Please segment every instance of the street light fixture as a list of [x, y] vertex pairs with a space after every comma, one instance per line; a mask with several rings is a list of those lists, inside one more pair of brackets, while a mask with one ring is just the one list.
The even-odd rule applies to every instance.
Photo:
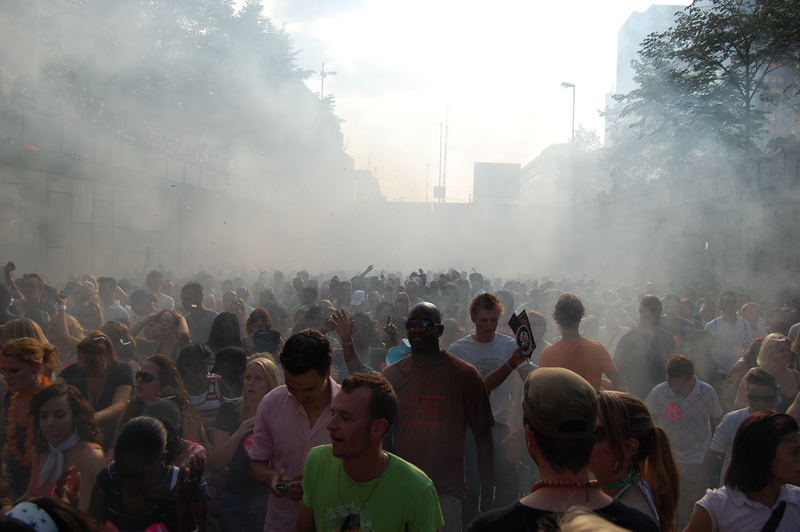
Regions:
[[566, 88], [571, 88], [573, 93], [572, 110], [571, 135], [571, 143], [574, 143], [575, 125], [575, 93], [576, 87], [574, 83], [565, 82], [561, 82], [561, 87]]

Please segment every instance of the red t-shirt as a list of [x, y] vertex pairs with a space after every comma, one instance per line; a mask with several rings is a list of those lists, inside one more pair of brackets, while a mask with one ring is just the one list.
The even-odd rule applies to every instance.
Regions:
[[464, 462], [465, 458], [465, 437], [467, 425], [476, 435], [492, 428], [494, 423], [488, 394], [483, 380], [474, 366], [442, 350], [440, 359], [428, 367], [419, 366], [413, 355], [404, 358], [384, 369], [384, 374], [393, 386], [399, 401], [398, 415], [395, 424], [393, 450], [397, 455], [422, 469], [433, 481], [439, 495], [446, 494], [464, 498], [466, 494]]

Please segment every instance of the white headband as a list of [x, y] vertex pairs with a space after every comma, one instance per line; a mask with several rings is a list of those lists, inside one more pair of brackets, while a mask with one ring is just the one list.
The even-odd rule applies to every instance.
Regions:
[[38, 532], [58, 532], [58, 528], [50, 515], [34, 503], [28, 501], [24, 501], [15, 505], [6, 515], [15, 519], [31, 527]]

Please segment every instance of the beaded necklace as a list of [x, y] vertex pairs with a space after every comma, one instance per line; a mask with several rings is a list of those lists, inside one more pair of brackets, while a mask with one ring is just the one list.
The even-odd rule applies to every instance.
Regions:
[[533, 485], [531, 492], [532, 493], [542, 488], [585, 488], [586, 492], [586, 500], [588, 503], [589, 497], [589, 489], [599, 489], [600, 485], [597, 480], [575, 481], [549, 480], [542, 480]]
[[539, 489], [547, 487], [560, 488], [595, 488], [599, 489], [600, 485], [597, 480], [575, 481], [547, 480], [542, 480], [533, 485], [531, 492], [535, 492]]

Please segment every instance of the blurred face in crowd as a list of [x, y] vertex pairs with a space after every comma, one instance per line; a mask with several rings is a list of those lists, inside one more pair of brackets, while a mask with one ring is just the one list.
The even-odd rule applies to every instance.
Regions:
[[202, 292], [195, 289], [191, 288], [184, 288], [181, 292], [181, 301], [184, 308], [188, 311], [198, 308], [202, 303]]
[[251, 322], [249, 330], [252, 334], [254, 334], [259, 331], [264, 330], [269, 330], [269, 327], [267, 323], [266, 318], [260, 317]]
[[128, 493], [140, 494], [149, 492], [153, 490], [163, 481], [164, 465], [162, 462], [131, 457], [122, 457], [122, 459], [118, 458], [115, 463], [120, 483], [122, 490]]
[[598, 438], [593, 447], [590, 462], [590, 470], [598, 480], [605, 481], [615, 480], [620, 476], [625, 477], [628, 473], [630, 462], [638, 449], [638, 441], [634, 438], [630, 438], [625, 442], [626, 446], [623, 453], [624, 457], [624, 463], [618, 464], [619, 460], [613, 449], [607, 436], [607, 432], [602, 416], [598, 416], [597, 434]]
[[179, 325], [177, 316], [169, 312], [163, 312], [158, 319], [158, 333], [161, 338], [173, 337], [177, 335]]
[[792, 353], [788, 339], [785, 338], [781, 340], [773, 340], [778, 344], [775, 349], [775, 351], [771, 354], [769, 362], [777, 366], [787, 366], [790, 364], [792, 357]]
[[48, 443], [55, 447], [72, 435], [75, 430], [75, 425], [72, 411], [69, 404], [69, 400], [66, 394], [58, 397], [51, 399], [43, 404], [39, 412], [39, 428], [43, 436]]
[[269, 392], [269, 384], [263, 369], [258, 364], [254, 363], [247, 366], [244, 375], [244, 393], [247, 399], [258, 400]]
[[721, 303], [721, 310], [724, 315], [729, 316], [735, 316], [738, 306], [736, 305], [738, 304], [736, 296], [731, 295], [727, 295], [722, 298]]
[[98, 288], [99, 295], [102, 301], [107, 305], [112, 303], [115, 299], [115, 286], [110, 283], [102, 282], [104, 283], [99, 283]]
[[162, 285], [162, 279], [160, 276], [152, 275], [146, 278], [146, 284], [147, 290], [154, 294], [156, 294], [160, 292]]
[[28, 389], [36, 383], [42, 365], [29, 362], [10, 356], [0, 356], [0, 366], [9, 392], [15, 392]]
[[768, 386], [748, 383], [746, 383], [747, 399], [750, 410], [754, 412], [759, 411], [774, 411], [777, 407], [777, 393]]
[[300, 375], [293, 374], [284, 369], [284, 380], [288, 391], [302, 406], [309, 406], [324, 400], [324, 395], [329, 391], [324, 387], [330, 374], [330, 370], [322, 377], [314, 368]]
[[144, 404], [148, 404], [158, 398], [161, 389], [159, 367], [151, 361], [145, 361], [140, 370], [135, 374], [135, 381], [134, 390], [136, 398]]
[[490, 309], [478, 308], [475, 314], [470, 316], [475, 328], [475, 335], [480, 340], [491, 340], [498, 326], [500, 315], [500, 309]]
[[683, 396], [688, 396], [692, 391], [695, 385], [696, 377], [692, 376], [688, 377], [668, 378], [668, 384], [670, 388], [675, 394]]
[[651, 326], [657, 324], [661, 317], [661, 309], [658, 305], [648, 304], [642, 304], [639, 309], [640, 319], [645, 323]]
[[41, 288], [37, 279], [30, 277], [24, 277], [17, 283], [20, 291], [22, 293], [26, 300], [31, 300], [36, 301], [40, 299], [41, 295]]
[[436, 319], [435, 312], [431, 309], [424, 306], [416, 306], [410, 313], [406, 322], [406, 327], [407, 337], [412, 348], [412, 352], [417, 351], [429, 351], [438, 350], [439, 344], [439, 338], [443, 332], [443, 326], [436, 323]]
[[759, 311], [758, 307], [752, 305], [742, 310], [742, 315], [743, 319], [744, 319], [750, 323], [754, 324], [758, 322], [759, 316]]
[[772, 462], [771, 467], [772, 477], [783, 483], [790, 484], [800, 484], [800, 433], [793, 433], [785, 436], [777, 446], [775, 456]]

